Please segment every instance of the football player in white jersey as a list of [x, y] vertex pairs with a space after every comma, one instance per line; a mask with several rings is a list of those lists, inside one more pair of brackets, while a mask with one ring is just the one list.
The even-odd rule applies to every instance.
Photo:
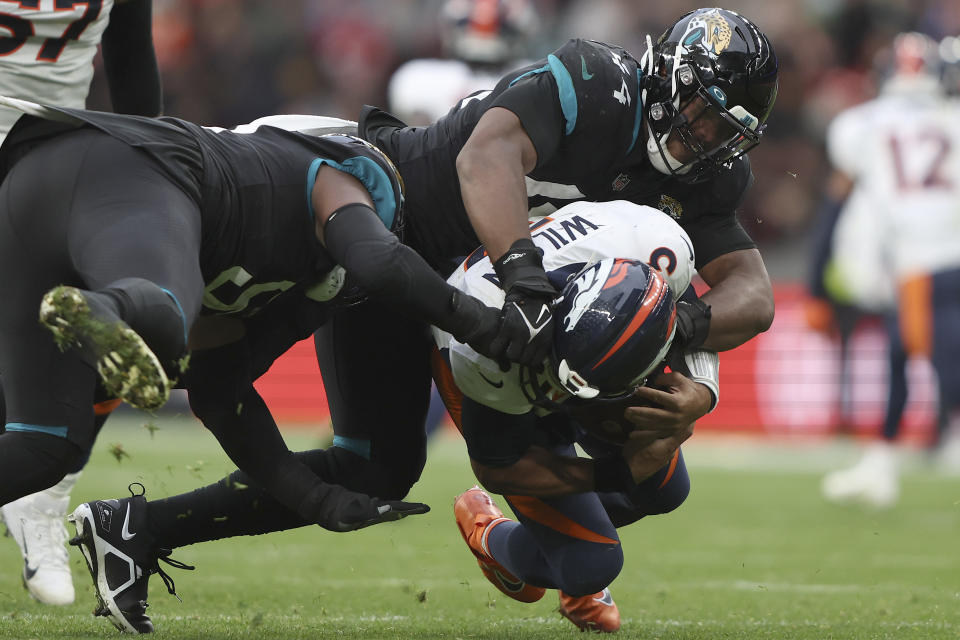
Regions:
[[[688, 289], [694, 270], [693, 244], [679, 225], [661, 211], [620, 200], [606, 203], [576, 202], [531, 225], [532, 237], [543, 254], [544, 269], [563, 293], [556, 309], [553, 354], [541, 372], [515, 364], [507, 370], [435, 328], [439, 357], [434, 357], [435, 377], [450, 411], [466, 439], [475, 475], [489, 491], [503, 494], [520, 521], [506, 519], [488, 495], [477, 486], [458, 497], [454, 508], [459, 529], [486, 577], [506, 595], [523, 602], [537, 601], [548, 587], [560, 590], [560, 612], [582, 630], [615, 631], [620, 624], [618, 611], [607, 588], [622, 568], [623, 556], [615, 529], [646, 516], [673, 510], [686, 499], [690, 483], [678, 447], [692, 432], [693, 422], [717, 405], [719, 360], [714, 352], [699, 350], [671, 360], [672, 373], [660, 372], [673, 338], [676, 300]], [[481, 248], [467, 259], [448, 281], [496, 308], [504, 299], [492, 265]], [[599, 409], [612, 419], [610, 406], [637, 429], [625, 441], [605, 442], [584, 424]], [[678, 411], [680, 395], [699, 397], [699, 413], [685, 416]], [[594, 459], [576, 457], [572, 445], [576, 440]], [[647, 378], [661, 389], [640, 387]]]
[[[960, 110], [946, 95], [938, 80], [937, 46], [931, 38], [915, 32], [898, 35], [892, 47], [894, 71], [876, 99], [840, 113], [828, 131], [828, 151], [840, 177], [850, 188], [849, 206], [838, 220], [832, 248], [834, 279], [841, 281], [853, 302], [875, 309], [888, 309], [893, 319], [891, 336], [893, 363], [899, 343], [905, 355], [891, 370], [891, 377], [904, 375], [901, 369], [907, 356], [930, 357], [937, 374], [943, 415], [955, 414], [960, 396], [960, 371], [956, 365], [959, 345], [955, 329], [960, 318], [960, 209], [960, 134], [955, 126]], [[829, 474], [823, 481], [824, 496], [835, 501], [859, 500], [876, 507], [892, 507], [899, 495], [898, 462], [894, 443], [899, 430], [899, 411], [892, 412], [881, 437], [854, 467]], [[901, 408], [906, 398], [893, 395], [889, 402]]]
[[[151, 33], [151, 0], [21, 0], [0, 2], [0, 94], [54, 105], [84, 108], [94, 71], [93, 60], [98, 46], [102, 44], [103, 61], [114, 111], [154, 117], [161, 113], [162, 93]], [[2, 506], [2, 516], [8, 530], [19, 546], [24, 558], [24, 583], [32, 596], [44, 604], [68, 604], [74, 601], [74, 590], [69, 569], [64, 521], [72, 489], [84, 464], [85, 459], [56, 486]], [[2, 106], [0, 110], [0, 143], [22, 113]], [[112, 405], [98, 408], [98, 420], [104, 420]], [[0, 394], [0, 415], [4, 412]]]
[[436, 121], [462, 99], [475, 92], [493, 88], [502, 74], [511, 66], [522, 66], [523, 43], [537, 30], [538, 18], [530, 0], [447, 0], [442, 9], [440, 19], [445, 58], [414, 59], [402, 64], [391, 76], [388, 87], [388, 99], [392, 113], [411, 126], [424, 125]]

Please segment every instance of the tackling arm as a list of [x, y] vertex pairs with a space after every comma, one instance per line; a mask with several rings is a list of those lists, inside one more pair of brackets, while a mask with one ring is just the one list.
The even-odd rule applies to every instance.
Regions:
[[536, 167], [537, 154], [532, 142], [525, 132], [519, 119], [513, 112], [501, 107], [493, 107], [483, 114], [457, 158], [456, 163], [464, 204], [472, 226], [493, 262], [497, 261], [516, 240], [531, 238], [528, 226], [528, 208], [525, 175]]
[[699, 269], [699, 274], [711, 288], [701, 296], [701, 300], [710, 307], [711, 316], [708, 334], [702, 347], [715, 351], [729, 350], [742, 344], [770, 327], [774, 316], [774, 301], [771, 283], [759, 251], [755, 249], [743, 249], [719, 256]]

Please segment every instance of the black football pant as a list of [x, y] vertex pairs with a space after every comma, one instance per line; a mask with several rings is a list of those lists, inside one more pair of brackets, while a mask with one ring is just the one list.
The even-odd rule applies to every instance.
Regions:
[[[104, 293], [114, 301], [117, 314], [139, 333], [163, 335], [180, 345], [148, 343], [157, 353], [174, 353], [185, 346], [186, 330], [198, 313], [204, 286], [199, 266], [200, 219], [199, 206], [169, 180], [158, 165], [146, 155], [98, 131], [83, 129], [57, 135], [34, 146], [12, 166], [0, 187], [0, 333], [0, 366], [6, 403], [6, 431], [0, 437], [0, 504], [51, 486], [78, 463], [90, 449], [94, 437], [96, 372], [72, 350], [59, 351], [50, 332], [37, 322], [41, 298], [50, 289], [62, 284]], [[160, 317], [168, 325], [157, 334], [155, 324]]]

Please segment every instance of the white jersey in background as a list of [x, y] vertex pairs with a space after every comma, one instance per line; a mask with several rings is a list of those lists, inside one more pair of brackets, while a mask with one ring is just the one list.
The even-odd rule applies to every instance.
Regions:
[[[657, 209], [624, 201], [598, 202], [579, 201], [565, 206], [552, 215], [533, 223], [531, 229], [533, 241], [543, 252], [543, 267], [548, 272], [565, 268], [573, 274], [586, 264], [605, 258], [621, 257], [641, 260], [658, 269], [667, 282], [676, 299], [686, 290], [695, 271], [692, 243], [686, 233], [675, 221]], [[519, 365], [513, 365], [507, 373], [502, 372], [497, 363], [477, 353], [469, 346], [459, 342], [449, 334], [433, 327], [435, 342], [441, 350], [447, 349], [452, 373], [458, 387], [468, 398], [504, 413], [524, 414], [533, 408], [521, 389]], [[502, 308], [505, 293], [499, 288], [490, 259], [478, 248], [448, 279], [449, 283], [492, 307]]]
[[833, 255], [842, 261], [845, 255], [864, 251], [857, 243], [880, 242], [877, 251], [891, 263], [897, 280], [913, 274], [931, 273], [960, 266], [960, 126], [960, 106], [948, 100], [933, 86], [922, 86], [915, 81], [906, 86], [891, 83], [878, 98], [844, 112], [833, 121], [828, 132], [828, 150], [833, 165], [856, 182], [850, 203], [862, 208], [857, 212], [858, 223], [849, 223], [850, 231], [838, 226]]
[[463, 61], [452, 59], [416, 59], [405, 63], [396, 70], [389, 81], [388, 90], [389, 111], [409, 125], [424, 125], [434, 122], [444, 115], [463, 98], [477, 91], [493, 89], [500, 77], [486, 72], [476, 71]]
[[[36, 102], [83, 109], [94, 71], [93, 59], [108, 21], [114, 0], [86, 0], [82, 2], [67, 0], [0, 0], [0, 95], [29, 99]], [[0, 143], [22, 113], [3, 107], [0, 111]]]

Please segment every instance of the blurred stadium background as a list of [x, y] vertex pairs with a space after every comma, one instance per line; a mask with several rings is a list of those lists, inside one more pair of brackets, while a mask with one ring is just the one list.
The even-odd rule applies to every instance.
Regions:
[[[875, 56], [899, 31], [920, 30], [936, 38], [960, 34], [960, 3], [956, 0], [745, 0], [724, 3], [754, 20], [772, 39], [781, 62], [779, 96], [763, 143], [751, 153], [756, 182], [741, 210], [741, 220], [759, 244], [776, 288], [777, 314], [773, 329], [738, 349], [721, 355], [721, 407], [699, 423], [686, 454], [694, 483], [691, 498], [677, 513], [632, 527], [624, 539], [629, 563], [613, 588], [624, 616], [623, 636], [661, 638], [960, 638], [960, 551], [960, 481], [933, 474], [921, 449], [932, 438], [937, 396], [928, 362], [912, 361], [905, 435], [917, 452], [905, 465], [904, 499], [893, 512], [846, 511], [824, 504], [817, 489], [821, 474], [855, 459], [855, 448], [836, 434], [863, 436], [877, 432], [886, 402], [886, 338], [879, 321], [859, 324], [851, 345], [851, 393], [841, 399], [839, 346], [836, 337], [811, 330], [805, 320], [809, 241], [829, 170], [824, 148], [825, 127], [839, 111], [876, 95]], [[462, 446], [451, 432], [432, 446], [426, 473], [411, 495], [435, 506], [434, 514], [345, 537], [307, 530], [190, 549], [186, 556], [203, 570], [183, 577], [184, 606], [167, 599], [156, 580], [151, 599], [166, 637], [512, 637], [554, 637], [575, 632], [542, 603], [535, 610], [496, 599], [456, 535], [448, 508], [454, 495], [473, 481]], [[355, 119], [361, 104], [386, 105], [387, 79], [408, 59], [440, 56], [441, 40], [436, 17], [444, 0], [154, 0], [154, 33], [164, 84], [166, 114], [209, 125], [232, 126], [274, 113], [312, 113]], [[210, 437], [193, 420], [181, 395], [156, 420], [123, 409], [101, 434], [89, 470], [79, 483], [72, 503], [122, 494], [127, 482], [141, 480], [154, 498], [216, 480], [231, 468]], [[535, 0], [542, 28], [526, 45], [530, 58], [541, 57], [570, 37], [588, 37], [622, 45], [639, 56], [647, 32], [654, 36], [697, 3], [626, 0]], [[20, 560], [11, 542], [0, 548], [0, 637], [103, 637], [114, 630], [87, 615], [93, 599], [78, 554], [72, 557], [79, 602], [63, 614], [35, 605], [19, 587]], [[316, 446], [328, 432], [328, 416], [311, 342], [293, 348], [258, 384], [296, 449]], [[88, 106], [110, 109], [99, 68]], [[371, 371], [371, 386], [390, 384]]]

